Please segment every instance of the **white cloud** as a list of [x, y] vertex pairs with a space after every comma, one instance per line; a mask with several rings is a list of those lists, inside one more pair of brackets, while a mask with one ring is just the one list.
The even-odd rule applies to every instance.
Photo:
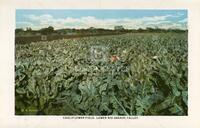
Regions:
[[179, 23], [185, 23], [189, 20], [186, 18], [184, 19], [179, 21]]
[[[69, 17], [63, 18], [54, 18], [52, 15], [46, 14], [38, 16], [34, 15], [28, 15], [27, 17], [30, 22], [29, 22], [26, 24], [24, 24], [24, 27], [27, 27], [29, 25], [34, 29], [39, 29], [45, 27], [52, 26], [56, 29], [65, 28], [90, 28], [88, 27], [105, 28], [112, 29], [117, 25], [122, 25], [126, 28], [131, 29], [136, 29], [140, 28], [153, 27], [158, 26], [156, 27], [171, 28], [177, 28], [184, 29], [182, 23], [171, 23], [171, 21], [168, 21], [167, 18], [172, 17], [173, 17], [173, 15], [155, 16], [151, 17], [133, 18], [126, 18], [112, 19], [114, 18], [106, 19], [98, 19], [94, 17], [90, 16], [78, 18]], [[19, 26], [23, 26], [22, 24]], [[19, 23], [18, 21], [17, 24]]]
[[46, 20], [53, 19], [53, 17], [49, 14], [46, 14], [38, 16], [32, 15], [28, 15], [27, 18], [31, 19], [29, 20], [37, 21]]
[[33, 26], [35, 25], [30, 22], [20, 21], [22, 22], [16, 22], [16, 27], [19, 28], [33, 27], [35, 27]]
[[141, 18], [141, 20], [148, 21], [162, 21], [167, 19], [165, 18], [172, 17], [172, 15], [165, 15], [163, 16], [159, 16], [147, 17]]
[[32, 25], [32, 23], [30, 22], [20, 21], [22, 22], [17, 22], [17, 25]]
[[169, 23], [171, 24], [168, 23], [166, 24], [164, 24], [160, 25], [160, 28], [166, 29], [170, 28], [177, 29], [186, 29], [187, 28], [185, 24], [173, 23]]

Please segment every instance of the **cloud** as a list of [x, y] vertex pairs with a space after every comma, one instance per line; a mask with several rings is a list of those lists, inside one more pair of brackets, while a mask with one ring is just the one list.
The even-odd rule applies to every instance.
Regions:
[[31, 20], [36, 21], [40, 20], [39, 21], [43, 20], [47, 20], [54, 19], [52, 18], [54, 17], [49, 14], [46, 14], [38, 16], [33, 15], [29, 15], [26, 17], [30, 19]]
[[33, 25], [31, 22], [21, 21], [16, 23], [19, 25]]
[[189, 20], [186, 18], [184, 19], [179, 21], [179, 23], [185, 23]]
[[34, 29], [39, 29], [45, 27], [52, 26], [56, 29], [65, 28], [87, 28], [91, 27], [102, 28], [112, 29], [117, 25], [123, 25], [125, 28], [130, 29], [134, 29], [150, 27], [158, 27], [169, 28], [173, 28], [186, 29], [181, 27], [184, 27], [184, 25], [181, 25], [186, 22], [180, 21], [177, 23], [173, 23], [167, 19], [170, 17], [174, 17], [174, 15], [154, 16], [150, 17], [132, 18], [119, 18], [113, 19], [115, 18], [103, 19], [99, 19], [95, 17], [89, 16], [77, 18], [70, 17], [62, 18], [55, 18], [51, 15], [49, 14], [45, 14], [43, 15], [38, 16], [34, 15], [27, 15], [26, 18], [27, 18], [29, 22], [22, 23], [18, 22], [17, 21], [17, 26], [30, 27], [31, 27]]
[[16, 27], [19, 28], [33, 27], [35, 27], [33, 23], [24, 21], [19, 21], [21, 22], [16, 22]]
[[166, 29], [170, 28], [177, 29], [185, 29], [188, 27], [184, 24], [174, 23], [169, 23], [171, 24], [167, 23], [166, 24], [162, 24], [161, 23], [160, 28]]
[[172, 17], [174, 15], [165, 15], [163, 16], [159, 16], [147, 17], [141, 18], [141, 20], [146, 21], [161, 21], [165, 20], [169, 17]]

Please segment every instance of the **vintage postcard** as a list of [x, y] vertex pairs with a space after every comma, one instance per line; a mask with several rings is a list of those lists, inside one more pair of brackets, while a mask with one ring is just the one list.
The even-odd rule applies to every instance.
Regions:
[[200, 19], [200, 10], [198, 6], [200, 2], [196, 0], [190, 2], [177, 0], [173, 3], [167, 3], [164, 6], [162, 0], [152, 0], [152, 2], [136, 1], [127, 0], [126, 2], [120, 0], [119, 3], [103, 0], [91, 2], [88, 0], [83, 4], [80, 0], [34, 1], [30, 0], [30, 2], [17, 0], [16, 2], [6, 1], [0, 2], [0, 15], [1, 19], [0, 30], [1, 54], [2, 62], [0, 66], [1, 70], [0, 87], [0, 99], [2, 102], [0, 106], [0, 127], [4, 128], [17, 127], [28, 127], [32, 128], [39, 127], [55, 127], [59, 124], [65, 127], [70, 127], [74, 128], [81, 127], [113, 127], [117, 128], [126, 127], [140, 127], [144, 128], [151, 127], [159, 128], [172, 127], [191, 127], [198, 128], [200, 124], [197, 120], [200, 104], [197, 102], [200, 96], [199, 89], [200, 78], [199, 80], [200, 71], [198, 66], [200, 63], [199, 55], [200, 27], [198, 23]]

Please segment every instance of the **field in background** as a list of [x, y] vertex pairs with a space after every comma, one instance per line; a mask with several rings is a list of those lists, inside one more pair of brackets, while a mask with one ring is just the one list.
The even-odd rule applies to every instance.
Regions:
[[187, 101], [188, 67], [187, 58], [188, 54], [187, 39], [187, 33], [169, 33], [132, 33], [121, 35], [116, 35], [93, 37], [88, 37], [73, 39], [54, 40], [54, 41], [25, 44], [24, 45], [16, 44], [15, 65], [15, 114], [18, 115], [91, 115], [187, 115], [188, 106]]
[[[37, 42], [36, 43], [40, 41], [51, 41], [61, 39], [67, 39], [80, 38], [84, 37], [99, 36], [113, 35], [117, 35], [124, 34], [126, 33], [100, 33], [96, 34], [84, 34], [68, 35], [38, 35], [22, 36], [16, 36], [15, 39], [15, 43], [18, 44], [28, 44], [33, 42]], [[45, 37], [45, 39], [42, 38]]]

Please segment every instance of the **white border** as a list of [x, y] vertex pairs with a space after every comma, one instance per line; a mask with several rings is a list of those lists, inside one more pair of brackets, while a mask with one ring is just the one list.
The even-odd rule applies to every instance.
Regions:
[[[65, 127], [75, 128], [80, 127], [88, 127], [86, 128], [95, 127], [102, 128], [109, 127], [120, 128], [133, 127], [147, 128], [151, 127], [156, 128], [178, 128], [176, 127], [185, 128], [191, 127], [194, 128], [200, 128], [200, 121], [198, 121], [200, 113], [200, 68], [200, 23], [199, 25], [200, 17], [200, 0], [173, 0], [172, 2], [163, 0], [148, 0], [148, 2], [145, 0], [14, 0], [1, 0], [0, 3], [0, 70], [0, 127], [3, 128], [19, 127], [22, 128], [33, 128], [40, 127], [44, 128]], [[188, 41], [189, 49], [188, 47], [189, 53], [188, 61], [189, 73], [188, 83], [189, 93], [189, 105], [188, 116], [139, 116], [139, 119], [133, 120], [87, 120], [62, 119], [62, 116], [15, 116], [14, 113], [14, 39], [15, 17], [15, 9], [30, 9], [35, 9], [187, 9], [189, 21], [188, 25], [189, 31]]]

